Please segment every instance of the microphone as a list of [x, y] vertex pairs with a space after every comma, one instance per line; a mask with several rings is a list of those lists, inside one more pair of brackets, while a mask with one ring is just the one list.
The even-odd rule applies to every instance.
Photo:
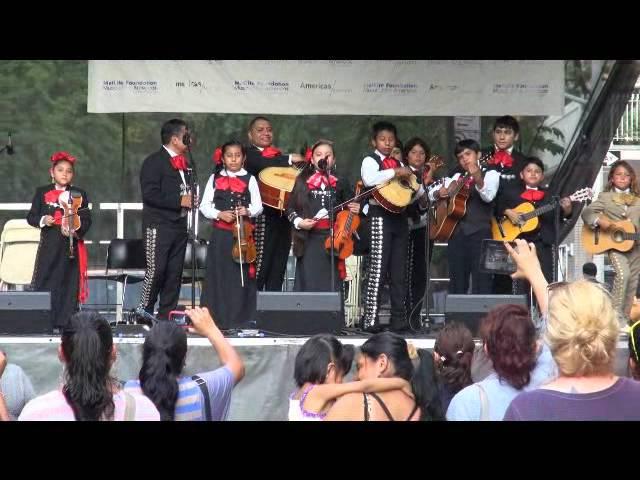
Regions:
[[6, 146], [6, 150], [8, 155], [13, 155], [14, 153], [14, 148], [12, 144], [11, 132], [8, 132], [8, 142]]
[[328, 156], [326, 156], [326, 157], [319, 160], [317, 165], [319, 170], [324, 171], [328, 170], [327, 169], [328, 163]]
[[159, 321], [156, 317], [150, 314], [143, 308], [139, 306], [135, 309], [135, 313], [144, 318], [152, 322], [152, 325], [156, 325]]

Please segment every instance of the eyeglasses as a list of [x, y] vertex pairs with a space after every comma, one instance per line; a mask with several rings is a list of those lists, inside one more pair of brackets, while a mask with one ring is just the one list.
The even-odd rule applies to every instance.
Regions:
[[635, 338], [634, 331], [637, 326], [640, 325], [640, 320], [638, 320], [630, 327], [629, 332], [633, 353], [636, 361], [640, 361], [635, 340]]

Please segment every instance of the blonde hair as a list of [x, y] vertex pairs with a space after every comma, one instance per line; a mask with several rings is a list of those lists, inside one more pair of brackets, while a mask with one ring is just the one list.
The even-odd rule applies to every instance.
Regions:
[[562, 376], [586, 376], [612, 373], [614, 368], [616, 346], [619, 330], [617, 314], [613, 307], [611, 298], [605, 289], [592, 281], [580, 280], [567, 285], [554, 293], [549, 302], [549, 318], [545, 336]]

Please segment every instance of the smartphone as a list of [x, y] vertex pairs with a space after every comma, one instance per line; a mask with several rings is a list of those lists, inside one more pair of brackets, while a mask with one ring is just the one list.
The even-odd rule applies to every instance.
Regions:
[[[480, 261], [480, 271], [484, 273], [510, 275], [517, 271], [517, 266], [505, 247], [504, 242], [496, 240], [486, 239], [482, 242]], [[514, 249], [516, 248], [515, 242], [509, 242]]]
[[184, 327], [188, 327], [192, 325], [191, 319], [187, 315], [185, 311], [171, 311], [169, 314], [169, 320], [175, 322], [179, 326]]

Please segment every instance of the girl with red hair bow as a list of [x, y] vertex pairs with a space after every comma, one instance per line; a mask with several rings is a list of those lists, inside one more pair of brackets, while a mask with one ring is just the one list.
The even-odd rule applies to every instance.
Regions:
[[[294, 185], [287, 210], [287, 217], [293, 226], [293, 253], [297, 257], [295, 274], [294, 291], [342, 291], [342, 282], [346, 276], [344, 260], [335, 259], [336, 271], [334, 275], [334, 289], [331, 288], [331, 259], [324, 246], [330, 231], [330, 224], [328, 211], [331, 205], [336, 206], [352, 198], [351, 192], [346, 183], [330, 173], [335, 163], [333, 142], [326, 140], [318, 140], [311, 149], [311, 164], [299, 174]], [[351, 202], [346, 207], [357, 215], [361, 206], [357, 203]]]
[[234, 231], [237, 227], [236, 215], [244, 217], [244, 222], [250, 222], [263, 211], [263, 207], [256, 178], [244, 169], [246, 154], [244, 146], [239, 141], [229, 141], [215, 151], [213, 160], [216, 165], [215, 172], [208, 179], [199, 211], [207, 218], [213, 221], [213, 227], [207, 253], [206, 277], [200, 305], [208, 308], [216, 322], [222, 330], [249, 326], [253, 319], [256, 309], [256, 274], [255, 263], [237, 263], [232, 257], [232, 250], [234, 246]]
[[[62, 328], [68, 323], [70, 318], [78, 309], [78, 304], [86, 301], [88, 297], [87, 254], [83, 239], [91, 225], [91, 219], [86, 192], [72, 184], [74, 176], [76, 158], [67, 152], [61, 151], [53, 154], [50, 159], [52, 165], [49, 171], [51, 176], [52, 184], [37, 188], [27, 218], [28, 224], [41, 229], [41, 235], [32, 282], [33, 290], [51, 292], [52, 325], [57, 328]], [[78, 213], [81, 223], [79, 230], [70, 231], [67, 222], [63, 222], [64, 212], [62, 202], [70, 203], [72, 194], [81, 195], [82, 201]], [[69, 235], [73, 236], [74, 258], [69, 257]]]

